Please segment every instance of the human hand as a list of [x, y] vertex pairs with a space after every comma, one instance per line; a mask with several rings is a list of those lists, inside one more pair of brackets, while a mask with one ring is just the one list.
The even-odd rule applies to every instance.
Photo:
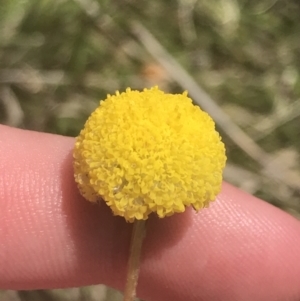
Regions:
[[[82, 199], [73, 180], [72, 155], [74, 139], [59, 136], [15, 129], [0, 125], [0, 289], [36, 289], [57, 288], [102, 283], [123, 290], [125, 281], [131, 226], [119, 217], [113, 217], [109, 208], [103, 204], [94, 206]], [[153, 216], [148, 223], [138, 287], [138, 295], [147, 300], [219, 300], [242, 301], [250, 300], [263, 301], [300, 300], [300, 222], [278, 209], [225, 183], [224, 183], [221, 194], [210, 206], [197, 214], [190, 210], [161, 220]]]

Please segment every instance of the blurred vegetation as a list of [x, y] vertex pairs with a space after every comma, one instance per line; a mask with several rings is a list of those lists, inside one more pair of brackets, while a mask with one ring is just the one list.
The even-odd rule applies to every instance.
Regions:
[[[214, 1], [194, 0], [161, 1], [109, 0], [0, 0], [0, 122], [17, 127], [72, 136], [76, 136], [90, 113], [107, 94], [130, 87], [137, 89], [157, 85], [166, 91], [177, 92], [187, 89], [193, 79], [197, 87], [189, 94], [199, 96], [198, 104], [203, 102], [197, 91], [207, 91], [216, 107], [208, 113], [213, 115], [227, 145], [229, 162], [225, 174], [226, 180], [262, 198], [299, 218], [300, 214], [300, 174], [299, 170], [300, 134], [300, 44], [299, 40], [300, 24], [300, 2], [296, 0], [218, 0]], [[34, 300], [39, 296], [46, 300], [74, 300], [94, 300], [91, 296], [92, 290], [85, 288], [78, 290], [66, 291], [0, 292], [0, 300]], [[113, 297], [117, 293], [100, 286], [95, 288], [101, 291], [97, 299], [106, 290], [103, 299], [119, 300], [121, 296]], [[159, 55], [152, 36], [166, 50], [165, 55]], [[182, 81], [183, 69], [191, 75], [191, 80]], [[222, 122], [222, 116], [230, 116], [230, 123]], [[165, 64], [171, 60], [173, 66], [168, 69]]]

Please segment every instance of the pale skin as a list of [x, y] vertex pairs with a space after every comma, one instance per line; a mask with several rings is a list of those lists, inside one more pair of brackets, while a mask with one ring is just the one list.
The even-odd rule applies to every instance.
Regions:
[[[72, 159], [73, 138], [21, 130], [0, 125], [0, 289], [35, 289], [58, 288], [102, 283], [122, 290], [124, 287], [131, 227], [120, 217], [113, 217], [110, 210], [105, 204], [93, 205], [84, 200], [80, 195], [73, 180]], [[184, 213], [160, 220], [155, 217], [151, 217], [147, 226], [147, 235], [144, 243], [139, 283], [137, 291], [139, 296], [147, 300], [163, 301], [168, 300], [194, 300], [263, 301], [300, 300], [300, 222], [286, 213], [225, 183], [215, 203], [197, 214], [190, 208]]]

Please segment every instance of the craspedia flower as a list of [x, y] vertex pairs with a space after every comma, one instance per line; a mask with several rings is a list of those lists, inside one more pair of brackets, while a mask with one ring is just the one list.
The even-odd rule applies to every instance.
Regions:
[[91, 115], [76, 140], [74, 152], [74, 161], [75, 179], [81, 193], [88, 201], [95, 202], [102, 198], [111, 208], [115, 215], [123, 216], [128, 222], [147, 219], [150, 213], [155, 212], [161, 217], [169, 216], [177, 212], [183, 212], [187, 206], [192, 206], [197, 210], [207, 206], [209, 202], [214, 200], [221, 188], [222, 174], [226, 159], [225, 148], [210, 116], [192, 103], [186, 92], [182, 94], [167, 94], [155, 87], [141, 92], [127, 89], [126, 92], [109, 95]]

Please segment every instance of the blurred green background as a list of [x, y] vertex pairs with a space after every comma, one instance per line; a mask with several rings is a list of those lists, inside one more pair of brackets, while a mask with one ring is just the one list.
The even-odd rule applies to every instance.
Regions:
[[[168, 92], [180, 92], [187, 89], [194, 101], [213, 116], [227, 146], [228, 162], [225, 172], [225, 179], [247, 191], [260, 197], [299, 218], [300, 214], [300, 174], [299, 170], [300, 134], [300, 39], [300, 2], [296, 0], [223, 0], [207, 1], [203, 0], [151, 1], [125, 0], [0, 0], [0, 123], [22, 128], [71, 136], [76, 136], [90, 113], [107, 94], [128, 87], [139, 89], [156, 85]], [[120, 300], [120, 293], [101, 285], [93, 287], [65, 290], [20, 292], [0, 291], [0, 300]]]

